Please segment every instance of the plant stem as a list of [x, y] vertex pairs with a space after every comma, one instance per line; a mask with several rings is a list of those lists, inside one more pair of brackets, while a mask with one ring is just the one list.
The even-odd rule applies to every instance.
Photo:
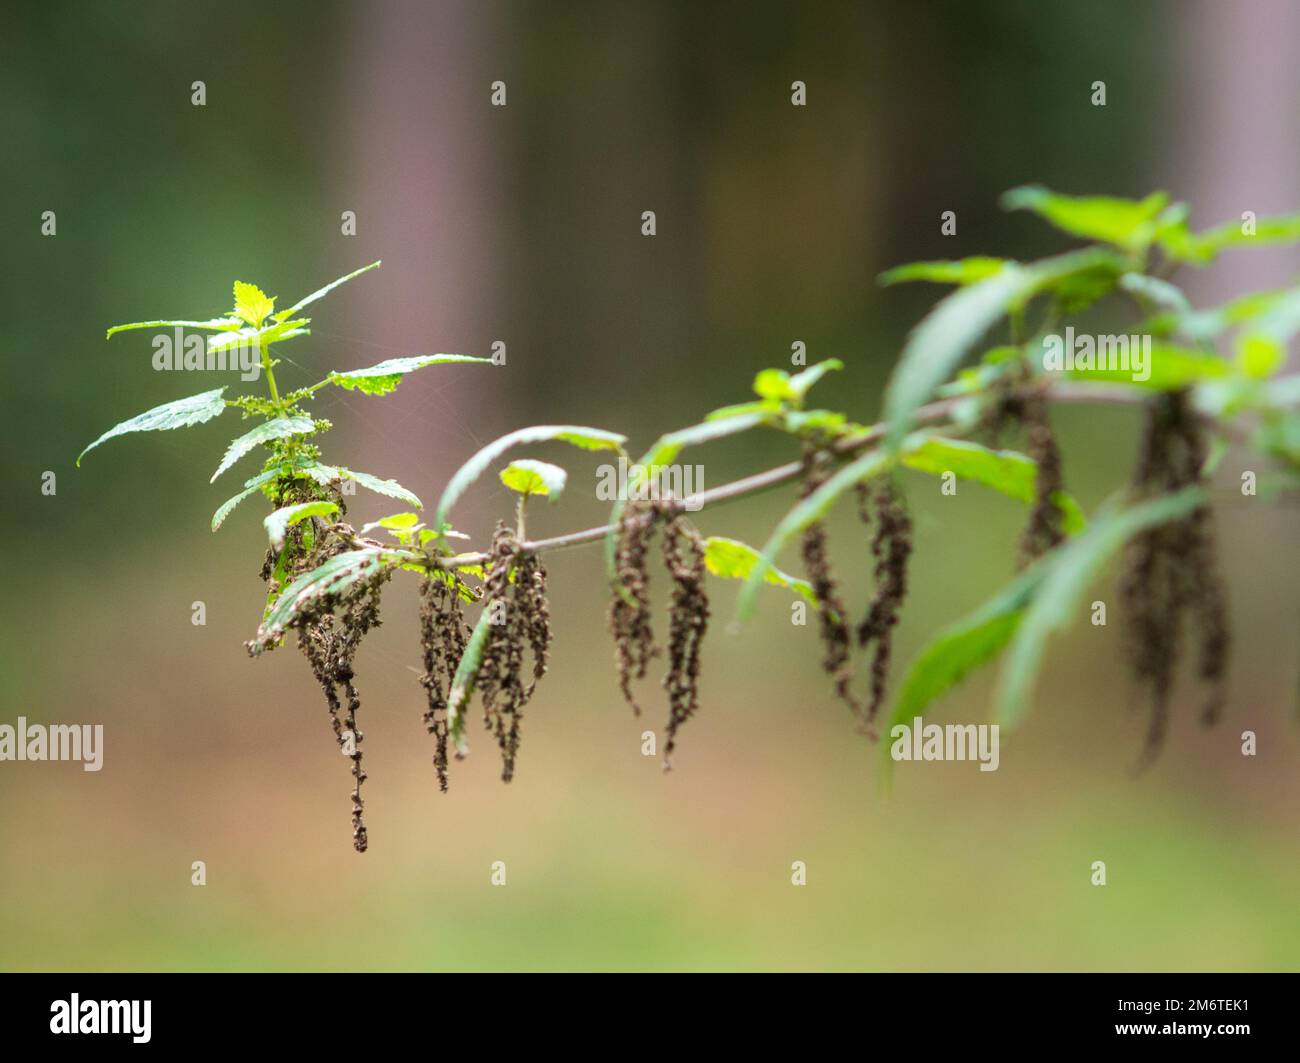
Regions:
[[[1154, 395], [1121, 385], [1063, 381], [1049, 385], [1048, 397], [1056, 402], [1076, 404], [1143, 405]], [[803, 470], [802, 462], [791, 462], [701, 492], [696, 496], [701, 508], [754, 494], [797, 479]], [[607, 524], [533, 542], [524, 540], [521, 529], [519, 537], [522, 551], [534, 553], [588, 544], [602, 540], [609, 532]], [[884, 437], [887, 426], [879, 422], [854, 435], [841, 438], [831, 448], [838, 457], [853, 457]], [[920, 408], [915, 415], [916, 426], [933, 426], [948, 420], [965, 395], [941, 399]], [[483, 551], [434, 558], [437, 567], [449, 568], [484, 563], [489, 556]], [[1208, 418], [1216, 427], [1240, 441], [1248, 439], [1249, 435], [1241, 426], [1231, 425]]]
[[277, 388], [272, 366], [268, 353], [268, 349], [263, 336], [259, 335], [258, 341], [260, 361], [266, 376], [271, 398], [278, 411], [283, 415], [284, 409]]

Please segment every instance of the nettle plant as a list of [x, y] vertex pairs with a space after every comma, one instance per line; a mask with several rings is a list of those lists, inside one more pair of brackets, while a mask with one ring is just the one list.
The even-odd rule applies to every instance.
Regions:
[[[1230, 637], [1225, 589], [1216, 568], [1209, 480], [1233, 441], [1281, 470], [1275, 481], [1241, 488], [1264, 499], [1296, 485], [1300, 464], [1300, 375], [1279, 375], [1290, 339], [1300, 326], [1300, 287], [1252, 294], [1215, 308], [1196, 310], [1168, 278], [1180, 265], [1206, 265], [1225, 248], [1300, 240], [1300, 217], [1246, 220], [1195, 233], [1185, 207], [1158, 193], [1141, 200], [1058, 195], [1033, 186], [1008, 193], [1006, 207], [1031, 210], [1089, 246], [1035, 262], [986, 257], [909, 264], [883, 274], [883, 284], [923, 280], [957, 286], [910, 333], [885, 394], [882, 421], [869, 425], [807, 402], [814, 384], [843, 365], [837, 360], [758, 373], [752, 400], [715, 410], [699, 423], [661, 436], [633, 466], [606, 524], [549, 539], [527, 538], [528, 505], [537, 497], [556, 502], [566, 485], [566, 470], [548, 462], [506, 458], [517, 447], [558, 442], [625, 460], [624, 435], [577, 424], [524, 427], [480, 449], [450, 478], [427, 523], [418, 497], [395, 482], [323, 462], [317, 439], [331, 425], [307, 411], [317, 391], [333, 386], [382, 397], [418, 368], [491, 359], [442, 354], [395, 358], [280, 394], [271, 347], [309, 332], [303, 310], [365, 267], [282, 310], [256, 286], [236, 282], [233, 313], [206, 321], [149, 321], [108, 330], [178, 327], [208, 331], [207, 350], [255, 347], [268, 393], [226, 399], [223, 387], [158, 407], [114, 427], [99, 438], [206, 423], [232, 407], [257, 424], [229, 445], [212, 480], [258, 448], [266, 454], [260, 471], [213, 514], [214, 531], [253, 493], [266, 497], [265, 611], [248, 651], [255, 656], [293, 639], [323, 690], [336, 740], [351, 762], [353, 843], [364, 852], [360, 703], [353, 666], [361, 639], [380, 622], [380, 592], [396, 572], [418, 578], [425, 712], [437, 780], [446, 791], [450, 758], [466, 755], [469, 706], [475, 692], [501, 754], [503, 780], [514, 777], [523, 713], [547, 667], [552, 636], [544, 552], [603, 540], [619, 688], [638, 714], [632, 686], [666, 650], [663, 684], [669, 709], [663, 753], [667, 768], [682, 725], [698, 710], [701, 644], [711, 617], [706, 577], [741, 580], [737, 619], [752, 615], [761, 586], [774, 584], [796, 594], [795, 609], [815, 611], [830, 687], [866, 735], [911, 722], [976, 668], [1003, 657], [992, 713], [1005, 730], [1024, 718], [1048, 638], [1087, 611], [1086, 592], [1110, 557], [1124, 555], [1120, 605], [1135, 679], [1150, 698], [1150, 724], [1140, 763], [1148, 762], [1164, 740], [1179, 658], [1190, 637], [1208, 725], [1223, 712]], [[892, 638], [903, 604], [914, 539], [904, 492], [904, 470], [992, 488], [1030, 507], [1009, 584], [978, 609], [937, 634], [905, 672], [886, 711]], [[1049, 408], [1056, 402], [1133, 404], [1147, 421], [1131, 480], [1087, 518], [1067, 489]], [[760, 429], [783, 433], [797, 454], [789, 463], [683, 498], [678, 457], [688, 448]], [[784, 484], [796, 484], [797, 499], [760, 548], [696, 530], [694, 511]], [[873, 596], [855, 612], [844, 599], [830, 564], [824, 518], [849, 493], [870, 533]], [[494, 468], [516, 503], [483, 549], [470, 549], [451, 523], [452, 508], [476, 480]], [[1070, 322], [1104, 299], [1137, 313], [1127, 337], [1076, 336]], [[349, 481], [410, 507], [356, 527], [344, 520]], [[665, 647], [657, 645], [649, 587], [656, 538], [671, 593]], [[800, 540], [801, 577], [776, 567], [794, 539]], [[892, 769], [891, 742], [879, 742], [884, 772]]]

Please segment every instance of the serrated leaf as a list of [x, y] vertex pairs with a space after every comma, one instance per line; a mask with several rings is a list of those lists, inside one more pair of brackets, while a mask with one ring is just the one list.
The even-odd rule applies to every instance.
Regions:
[[1156, 192], [1139, 201], [1105, 196], [1075, 197], [1054, 193], [1041, 186], [1033, 185], [1011, 190], [1002, 197], [1002, 206], [1008, 210], [1031, 210], [1063, 231], [1086, 239], [1103, 241], [1128, 250], [1137, 250], [1148, 246], [1156, 234], [1158, 217], [1168, 204], [1167, 193]]
[[991, 277], [1009, 264], [1009, 260], [985, 256], [973, 256], [961, 260], [951, 261], [926, 261], [911, 263], [895, 267], [880, 274], [877, 281], [882, 287], [905, 282], [921, 281], [965, 286]]
[[523, 495], [536, 495], [549, 496], [549, 501], [555, 501], [562, 493], [568, 476], [565, 470], [553, 464], [529, 459], [520, 459], [510, 463], [500, 474], [500, 479], [505, 486]]
[[468, 752], [465, 736], [466, 708], [474, 690], [491, 626], [491, 611], [485, 608], [478, 618], [453, 677], [448, 702], [448, 732], [456, 748], [458, 755], [463, 756]]
[[[1151, 391], [1174, 391], [1202, 381], [1223, 377], [1230, 372], [1230, 365], [1217, 355], [1187, 349], [1164, 343], [1151, 343], [1146, 379], [1135, 378], [1131, 354], [1129, 369], [1104, 367], [1068, 369], [1065, 374], [1072, 379], [1099, 382], [1125, 384]], [[1098, 352], [1096, 358], [1100, 362], [1106, 356]]]
[[997, 320], [1061, 278], [1106, 264], [1114, 264], [1112, 254], [1102, 249], [1085, 249], [1023, 266], [1010, 264], [990, 278], [949, 294], [913, 329], [890, 379], [885, 398], [886, 448], [896, 452], [909, 430], [917, 409], [951, 376], [967, 353]]
[[[760, 559], [758, 551], [749, 545], [734, 539], [714, 536], [706, 539], [704, 561], [707, 570], [716, 577], [728, 579], [747, 579]], [[764, 577], [765, 582], [788, 589], [798, 594], [816, 608], [820, 605], [809, 581], [790, 575], [776, 568], [769, 568]]]
[[338, 504], [323, 500], [317, 500], [290, 505], [276, 510], [263, 519], [271, 546], [278, 551], [283, 548], [288, 529], [303, 520], [313, 517], [322, 517], [338, 512]]
[[76, 460], [77, 467], [85, 454], [110, 438], [134, 432], [171, 430], [207, 422], [224, 412], [226, 405], [222, 397], [225, 387], [216, 389], [161, 405], [136, 416], [113, 427], [84, 449]]
[[315, 425], [310, 417], [277, 418], [260, 424], [232, 442], [225, 453], [219, 466], [209, 481], [214, 482], [224, 472], [231, 467], [245, 455], [257, 447], [273, 440], [286, 438], [290, 436], [310, 433], [315, 430]]
[[1200, 233], [1190, 233], [1185, 221], [1162, 228], [1158, 234], [1159, 243], [1175, 259], [1202, 265], [1214, 260], [1221, 251], [1229, 248], [1256, 245], [1263, 246], [1300, 241], [1300, 213], [1295, 214], [1257, 218], [1252, 233], [1244, 232], [1244, 222], [1240, 220], [1226, 222]]
[[292, 306], [275, 314], [276, 321], [281, 321], [289, 319], [301, 309], [323, 297], [336, 288], [360, 275], [380, 266], [382, 259], [361, 268], [332, 282], [317, 290], [300, 300]]
[[765, 544], [738, 597], [737, 606], [737, 619], [744, 620], [751, 615], [758, 590], [768, 573], [775, 568], [776, 558], [789, 540], [823, 517], [840, 495], [855, 485], [873, 477], [887, 469], [892, 463], [892, 458], [881, 450], [868, 453], [844, 465], [831, 475], [811, 494], [797, 503], [781, 520]]
[[1083, 534], [1058, 548], [1049, 557], [1050, 563], [1017, 630], [1004, 664], [995, 698], [996, 716], [1001, 726], [1009, 731], [1024, 717], [1030, 692], [1050, 634], [1068, 626], [1080, 610], [1087, 588], [1103, 563], [1133, 536], [1149, 528], [1189, 515], [1205, 499], [1203, 490], [1193, 487], [1098, 516]]
[[214, 330], [224, 330], [236, 328], [240, 325], [240, 319], [232, 317], [224, 317], [206, 320], [159, 320], [131, 323], [114, 326], [107, 329], [106, 339], [111, 338], [115, 333], [131, 330], [150, 328], [175, 327], [183, 327]]
[[211, 524], [211, 529], [214, 533], [224, 522], [229, 515], [240, 503], [253, 494], [266, 484], [274, 480], [281, 475], [281, 469], [274, 469], [262, 473], [246, 482], [242, 491], [222, 504], [214, 513]]
[[[925, 436], [909, 441], [901, 457], [904, 464], [919, 471], [941, 476], [946, 472], [952, 472], [958, 479], [977, 482], [1025, 503], [1032, 502], [1036, 494], [1037, 464], [1026, 455], [1015, 451], [995, 450], [973, 442], [936, 436]], [[1062, 514], [1064, 531], [1071, 535], [1079, 533], [1084, 527], [1084, 517], [1078, 504], [1064, 492], [1058, 492], [1054, 500]]]
[[279, 596], [268, 612], [258, 632], [258, 641], [265, 642], [280, 638], [303, 608], [325, 596], [338, 594], [362, 579], [375, 574], [385, 567], [398, 565], [415, 557], [407, 552], [368, 547], [338, 554], [328, 559], [315, 569], [297, 578]]
[[367, 395], [382, 395], [394, 391], [404, 375], [424, 367], [437, 364], [464, 363], [475, 363], [492, 364], [491, 359], [457, 354], [435, 354], [429, 355], [388, 359], [373, 366], [344, 372], [334, 371], [328, 376], [330, 382], [349, 390], [356, 389]]
[[263, 322], [274, 310], [275, 297], [268, 297], [258, 286], [236, 280], [233, 285], [234, 303], [234, 314], [255, 329], [260, 328]]
[[586, 450], [609, 450], [621, 452], [626, 436], [604, 430], [572, 425], [543, 425], [520, 429], [499, 438], [481, 449], [459, 468], [448, 483], [438, 504], [434, 527], [441, 528], [447, 524], [450, 509], [466, 490], [506, 451], [515, 446], [550, 441], [562, 441]]

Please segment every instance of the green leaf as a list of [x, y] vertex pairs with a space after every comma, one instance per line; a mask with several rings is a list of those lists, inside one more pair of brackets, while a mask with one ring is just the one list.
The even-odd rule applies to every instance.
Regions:
[[981, 281], [997, 273], [1009, 264], [1009, 260], [985, 256], [973, 256], [961, 260], [951, 261], [925, 261], [905, 264], [879, 274], [878, 283], [883, 286], [906, 282], [921, 281], [947, 284], [966, 285]]
[[1113, 244], [1126, 250], [1139, 250], [1148, 246], [1156, 234], [1158, 217], [1168, 204], [1167, 193], [1157, 192], [1140, 201], [1104, 196], [1075, 197], [1053, 193], [1039, 185], [1014, 188], [1001, 198], [1005, 210], [1031, 210], [1064, 232], [1090, 240], [1097, 240]]
[[[885, 732], [888, 737], [896, 725], [909, 724], [929, 706], [960, 683], [971, 672], [995, 658], [1006, 646], [1019, 628], [1032, 594], [1045, 575], [1047, 565], [1040, 563], [1031, 567], [989, 601], [967, 616], [939, 632], [923, 649], [911, 665], [898, 690]], [[880, 749], [887, 771], [892, 770], [891, 741], [881, 740]]]
[[704, 417], [706, 422], [726, 419], [742, 415], [773, 415], [781, 413], [782, 405], [780, 399], [767, 399], [730, 405], [713, 410]]
[[339, 507], [335, 502], [319, 500], [300, 503], [278, 509], [264, 518], [264, 523], [270, 542], [274, 549], [279, 550], [283, 548], [288, 528], [305, 519], [313, 517], [323, 517], [337, 512]]
[[356, 389], [367, 395], [382, 395], [394, 391], [404, 375], [429, 365], [456, 363], [475, 363], [490, 364], [492, 359], [458, 354], [434, 354], [428, 355], [388, 359], [370, 367], [345, 372], [333, 371], [329, 376], [328, 381], [346, 389]]
[[1049, 634], [1067, 627], [1077, 614], [1087, 590], [1101, 565], [1132, 537], [1149, 528], [1186, 516], [1205, 500], [1201, 488], [1191, 487], [1122, 509], [1114, 510], [1097, 517], [1083, 534], [1058, 549], [1044, 561], [1049, 565], [1012, 643], [1001, 674], [995, 699], [996, 715], [1001, 726], [1009, 730], [1023, 718], [1034, 678], [1037, 673]]
[[544, 462], [527, 459], [520, 459], [510, 463], [500, 474], [500, 479], [505, 486], [524, 495], [536, 494], [550, 497], [550, 501], [555, 501], [563, 491], [567, 477], [566, 471], [558, 466]]
[[[706, 539], [704, 562], [707, 570], [716, 577], [730, 579], [747, 579], [760, 559], [759, 552], [747, 544], [733, 539], [714, 536]], [[808, 581], [790, 575], [775, 568], [769, 568], [763, 578], [765, 582], [786, 588], [798, 594], [816, 608], [820, 606], [811, 585]]]
[[305, 318], [270, 325], [261, 328], [247, 327], [224, 332], [208, 339], [206, 349], [208, 353], [217, 353], [235, 348], [245, 347], [256, 352], [260, 344], [267, 346], [280, 341], [311, 333], [305, 326], [311, 321]]
[[[753, 390], [765, 404], [785, 402], [801, 403], [807, 392], [820, 378], [828, 372], [843, 369], [843, 363], [838, 359], [827, 359], [792, 376], [786, 370], [771, 368], [758, 373], [753, 384]], [[766, 410], [768, 406], [763, 404], [760, 408]]]
[[214, 482], [223, 473], [253, 449], [272, 440], [286, 438], [290, 436], [310, 433], [315, 430], [315, 424], [310, 417], [299, 416], [286, 418], [277, 418], [258, 425], [230, 444], [219, 466], [209, 481]]
[[621, 452], [626, 436], [599, 429], [568, 425], [543, 425], [520, 429], [499, 438], [481, 449], [459, 468], [448, 483], [438, 504], [435, 526], [440, 528], [447, 524], [450, 509], [461, 496], [504, 452], [517, 445], [557, 440], [588, 450], [609, 450]]
[[878, 474], [890, 466], [893, 459], [882, 451], [872, 451], [839, 468], [809, 496], [799, 501], [780, 522], [769, 538], [752, 568], [738, 597], [737, 612], [739, 620], [747, 619], [752, 613], [757, 591], [775, 565], [776, 558], [789, 540], [823, 517], [840, 495], [853, 486]]
[[[668, 433], [660, 437], [636, 464], [641, 470], [634, 482], [629, 478], [628, 493], [641, 488], [647, 481], [654, 466], [669, 465], [684, 447], [697, 445], [740, 433], [766, 422], [768, 418], [767, 412], [753, 411], [720, 418]], [[617, 528], [628, 502], [628, 498], [619, 498], [613, 505], [604, 545], [606, 572], [609, 583], [622, 595], [627, 595], [617, 577]]]
[[416, 527], [421, 522], [418, 514], [411, 512], [405, 512], [383, 518], [368, 527], [381, 527], [388, 530], [401, 531], [408, 531]]
[[111, 338], [115, 333], [131, 330], [150, 328], [175, 327], [183, 327], [214, 330], [226, 330], [239, 327], [240, 323], [239, 318], [227, 317], [204, 320], [157, 320], [124, 324], [111, 327], [107, 330], [106, 339]]
[[468, 751], [465, 735], [465, 710], [474, 690], [491, 626], [491, 611], [486, 607], [479, 616], [453, 678], [448, 701], [448, 732], [453, 741], [459, 756], [464, 756]]
[[1189, 231], [1185, 221], [1162, 228], [1158, 235], [1159, 242], [1173, 258], [1203, 265], [1213, 260], [1222, 251], [1229, 248], [1253, 245], [1263, 246], [1300, 241], [1300, 213], [1290, 215], [1256, 218], [1254, 233], [1248, 234], [1244, 231], [1244, 222], [1239, 220], [1226, 222], [1198, 234]]
[[262, 473], [246, 482], [242, 491], [222, 504], [213, 515], [211, 526], [213, 532], [219, 529], [229, 515], [240, 503], [253, 494], [261, 487], [282, 475], [282, 470], [278, 468]]
[[262, 290], [255, 285], [235, 280], [233, 285], [234, 301], [234, 314], [255, 329], [260, 327], [264, 321], [274, 310], [275, 297], [267, 297]]
[[213, 390], [161, 405], [136, 416], [113, 427], [84, 449], [76, 460], [77, 467], [86, 453], [111, 438], [132, 432], [170, 430], [207, 422], [224, 412], [226, 405], [222, 397], [225, 386]]
[[1120, 288], [1155, 308], [1175, 315], [1179, 317], [1193, 312], [1191, 305], [1186, 296], [1178, 287], [1166, 280], [1139, 273], [1126, 273], [1120, 277], [1118, 283]]
[[327, 485], [335, 480], [353, 480], [361, 486], [376, 493], [398, 499], [417, 508], [423, 508], [423, 504], [416, 495], [403, 487], [394, 480], [385, 480], [370, 474], [359, 472], [342, 467], [319, 464], [312, 464], [304, 467], [299, 471], [321, 485]]
[[845, 414], [826, 410], [786, 410], [783, 419], [786, 430], [795, 434], [800, 434], [813, 431], [825, 434], [837, 435], [849, 427]]
[[[1025, 503], [1032, 502], [1036, 494], [1037, 465], [1031, 458], [1019, 452], [1004, 450], [994, 450], [973, 442], [936, 436], [923, 436], [910, 440], [901, 457], [903, 464], [919, 471], [941, 476], [950, 471], [959, 479], [977, 482]], [[1058, 492], [1054, 500], [1062, 513], [1064, 530], [1073, 536], [1083, 529], [1085, 521], [1082, 511], [1075, 500], [1063, 492]]]
[[[1066, 375], [1073, 379], [1097, 382], [1119, 383], [1154, 391], [1174, 391], [1204, 381], [1223, 377], [1230, 372], [1230, 365], [1217, 355], [1192, 350], [1154, 341], [1151, 345], [1147, 379], [1136, 379], [1130, 359], [1130, 369], [1101, 367], [1091, 368], [1075, 368], [1067, 371]], [[1096, 359], [1101, 360], [1106, 357], [1099, 351]]]
[[275, 320], [282, 321], [289, 319], [301, 309], [323, 297], [336, 288], [360, 275], [381, 265], [381, 259], [359, 269], [328, 284], [305, 297], [290, 307], [275, 314]]
[[885, 398], [886, 448], [897, 452], [912, 423], [916, 410], [950, 377], [970, 349], [998, 319], [1062, 278], [1114, 262], [1112, 255], [1102, 249], [1085, 249], [1023, 266], [1009, 264], [994, 276], [948, 295], [913, 329], [890, 379]]
[[280, 638], [303, 608], [325, 596], [338, 594], [359, 581], [375, 574], [384, 568], [415, 559], [414, 555], [401, 551], [367, 547], [338, 554], [328, 559], [315, 569], [297, 578], [281, 594], [268, 612], [258, 632], [258, 642], [266, 642]]

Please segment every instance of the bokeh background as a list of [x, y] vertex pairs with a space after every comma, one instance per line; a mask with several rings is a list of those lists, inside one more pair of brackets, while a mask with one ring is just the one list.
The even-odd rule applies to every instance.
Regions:
[[[1199, 223], [1300, 207], [1296, 3], [981, 2], [977, 4], [8, 3], [0, 36], [5, 484], [0, 719], [105, 724], [105, 769], [92, 775], [71, 764], [0, 763], [0, 967], [7, 969], [1275, 969], [1300, 967], [1296, 512], [1225, 497], [1217, 516], [1237, 633], [1228, 717], [1210, 733], [1194, 727], [1195, 689], [1180, 690], [1170, 742], [1153, 770], [1133, 775], [1145, 717], [1124, 676], [1121, 626], [1080, 626], [1054, 642], [1033, 715], [990, 775], [969, 764], [903, 766], [891, 796], [880, 793], [874, 747], [857, 737], [819, 670], [815, 626], [793, 627], [779, 590], [740, 636], [725, 632], [735, 587], [716, 586], [700, 716], [685, 728], [671, 775], [640, 753], [640, 734], [667, 714], [651, 682], [649, 720], [634, 721], [615, 689], [598, 547], [552, 555], [555, 664], [529, 710], [517, 780], [503, 787], [492, 743], [482, 740], [439, 795], [421, 717], [413, 583], [389, 589], [386, 621], [360, 651], [371, 852], [359, 858], [349, 844], [347, 769], [304, 661], [291, 651], [249, 661], [242, 646], [260, 616], [263, 533], [256, 499], [213, 536], [208, 518], [241, 474], [206, 482], [237, 421], [113, 441], [73, 469], [76, 452], [110, 425], [156, 404], [228, 381], [152, 370], [147, 333], [103, 340], [109, 323], [223, 312], [236, 277], [290, 300], [376, 257], [385, 265], [320, 304], [312, 337], [280, 347], [288, 386], [395, 355], [508, 347], [508, 367], [425, 369], [387, 399], [324, 395], [327, 459], [398, 479], [428, 500], [479, 444], [526, 423], [578, 422], [626, 431], [639, 446], [746, 392], [756, 370], [786, 363], [793, 341], [849, 364], [824, 397], [870, 420], [902, 338], [938, 291], [877, 288], [876, 273], [903, 260], [982, 253], [1034, 256], [1064, 245], [1033, 218], [998, 211], [999, 192], [1031, 180], [1070, 192], [1141, 195], [1160, 186], [1194, 203]], [[919, 536], [897, 662], [1009, 577], [1022, 511], [972, 488], [949, 500], [920, 478], [910, 484]], [[1132, 411], [1059, 412], [1071, 486], [1091, 506], [1127, 477], [1138, 420]], [[1295, 252], [1232, 253], [1190, 285], [1206, 301], [1293, 277]], [[532, 526], [551, 534], [599, 522], [586, 455], [538, 449], [571, 468], [571, 491]], [[791, 500], [778, 492], [702, 514], [703, 530], [759, 542]], [[782, 440], [754, 437], [701, 452], [707, 486], [789, 457]], [[869, 594], [864, 537], [848, 511], [832, 520], [832, 543], [851, 601]], [[460, 524], [481, 537], [510, 505], [488, 480], [463, 502]], [[979, 676], [937, 711], [943, 720], [985, 720], [990, 683]], [[368, 520], [401, 507], [359, 496], [352, 515]], [[1219, 473], [1228, 484], [1250, 460], [1233, 451]], [[507, 82], [508, 107], [488, 106], [492, 81]], [[1240, 756], [1242, 730], [1258, 732], [1259, 756]], [[1107, 862], [1109, 885], [1090, 886], [1091, 861]], [[939, 235], [942, 210], [958, 212], [957, 236]], [[793, 80], [808, 83], [808, 106], [789, 105]], [[57, 211], [57, 237], [39, 235], [43, 210]], [[659, 235], [640, 236], [640, 212], [653, 209]], [[340, 235], [341, 211], [357, 211], [357, 236]], [[792, 861], [807, 862], [808, 886], [790, 886]], [[508, 886], [488, 884], [495, 860], [507, 862]], [[208, 885], [190, 885], [192, 861], [206, 861]], [[192, 81], [206, 81], [207, 106], [190, 105]], [[1095, 80], [1107, 82], [1106, 107], [1089, 103]]]

